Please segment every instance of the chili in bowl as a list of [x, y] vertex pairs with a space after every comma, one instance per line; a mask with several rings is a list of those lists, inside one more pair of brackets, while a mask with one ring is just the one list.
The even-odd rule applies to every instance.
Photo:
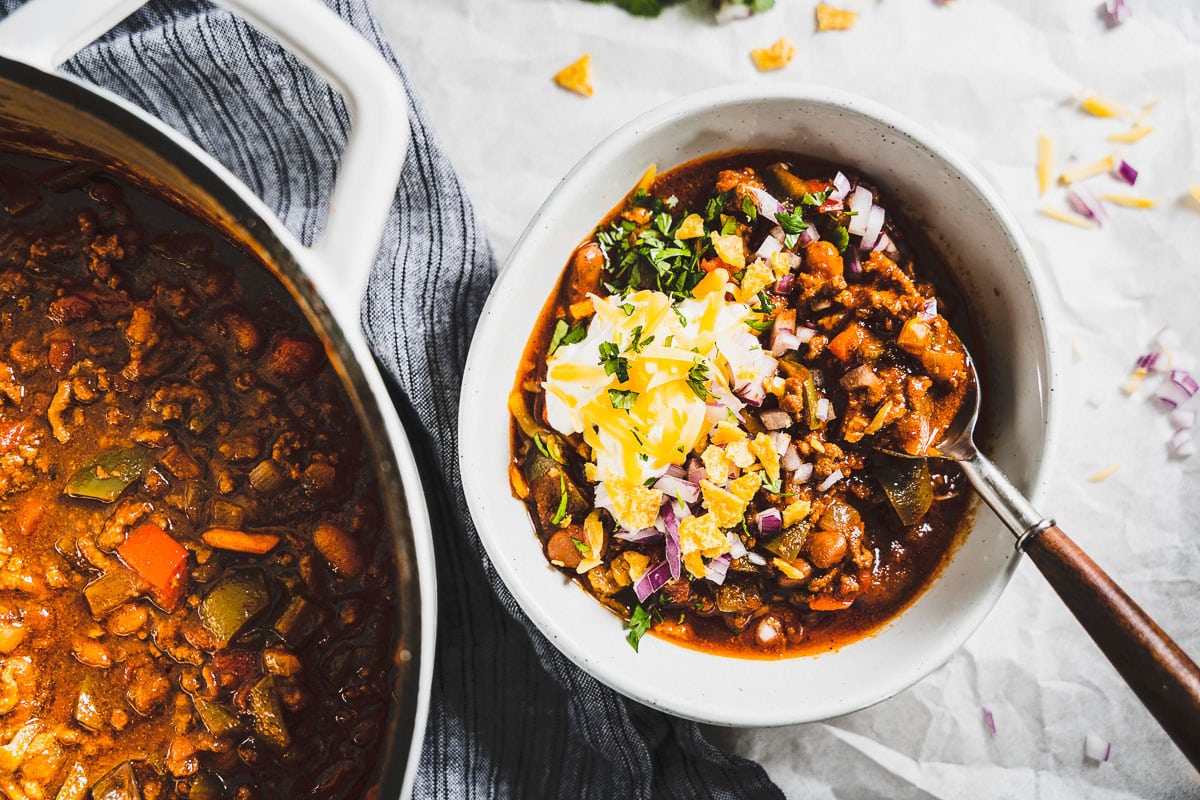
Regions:
[[[686, 98], [639, 119], [604, 142], [575, 168], [530, 224], [492, 294], [471, 348], [460, 416], [464, 488], [487, 551], [518, 602], [558, 648], [598, 678], [635, 699], [683, 716], [721, 724], [787, 724], [843, 714], [894, 694], [938, 666], [963, 642], [998, 597], [1015, 564], [1008, 535], [992, 518], [975, 515], [962, 475], [952, 464], [890, 456], [925, 451], [952, 418], [967, 388], [962, 337], [969, 340], [990, 385], [1011, 386], [984, 410], [995, 456], [1030, 489], [1036, 484], [1051, 418], [1049, 350], [1027, 245], [988, 188], [926, 132], [867, 101], [804, 87], [782, 87], [753, 93], [731, 88]], [[637, 181], [647, 164], [673, 165]]]

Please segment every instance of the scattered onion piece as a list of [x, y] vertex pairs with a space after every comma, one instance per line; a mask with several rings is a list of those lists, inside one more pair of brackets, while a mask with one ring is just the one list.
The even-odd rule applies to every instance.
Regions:
[[1170, 441], [1170, 444], [1175, 455], [1181, 458], [1186, 458], [1195, 454], [1196, 448], [1192, 429], [1188, 428], [1181, 428], [1175, 432]]
[[996, 736], [997, 730], [993, 713], [988, 707], [982, 707], [983, 717], [985, 724], [992, 736]]
[[730, 554], [727, 553], [710, 561], [706, 567], [705, 576], [708, 580], [718, 585], [723, 585], [729, 567], [732, 560]]
[[1106, 202], [1110, 202], [1124, 207], [1140, 209], [1151, 209], [1157, 207], [1159, 201], [1151, 198], [1147, 198], [1133, 195], [1101, 194], [1098, 199]]
[[1096, 483], [1102, 482], [1113, 475], [1119, 470], [1121, 466], [1119, 462], [1114, 462], [1101, 470], [1089, 475], [1087, 479], [1091, 482]]
[[1052, 219], [1082, 228], [1088, 229], [1096, 227], [1096, 223], [1092, 220], [1054, 208], [1045, 207], [1038, 210], [1040, 213]]
[[634, 590], [639, 602], [643, 603], [670, 580], [670, 568], [668, 562], [664, 561], [642, 575], [634, 584]]
[[1126, 0], [1107, 0], [1105, 7], [1110, 27], [1114, 27], [1127, 21], [1132, 14], [1132, 9], [1127, 5]]
[[843, 474], [840, 470], [836, 470], [817, 486], [817, 490], [820, 492], [824, 492], [828, 490], [839, 481], [843, 478]]
[[1112, 172], [1114, 176], [1130, 185], [1134, 185], [1138, 176], [1138, 171], [1122, 158], [1114, 156]]
[[1059, 182], [1064, 185], [1068, 185], [1099, 175], [1111, 172], [1113, 168], [1114, 158], [1111, 154], [1094, 162], [1066, 170], [1059, 176]]
[[1085, 738], [1084, 747], [1084, 752], [1086, 757], [1098, 763], [1107, 762], [1111, 755], [1111, 743], [1092, 733], [1088, 733]]
[[1156, 130], [1153, 126], [1141, 124], [1136, 124], [1127, 131], [1115, 133], [1108, 136], [1108, 140], [1112, 142], [1133, 144], [1137, 142]]
[[1100, 224], [1107, 222], [1107, 214], [1099, 200], [1089, 191], [1081, 186], [1070, 190], [1067, 196], [1068, 202], [1074, 211], [1083, 216]]

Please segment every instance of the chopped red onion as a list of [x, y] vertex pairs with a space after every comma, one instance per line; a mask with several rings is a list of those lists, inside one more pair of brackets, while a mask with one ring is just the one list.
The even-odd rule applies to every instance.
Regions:
[[1123, 23], [1129, 19], [1132, 13], [1132, 9], [1128, 5], [1126, 0], [1107, 0], [1106, 5], [1109, 26], [1114, 27]]
[[1188, 428], [1181, 428], [1175, 432], [1170, 441], [1172, 449], [1176, 456], [1183, 458], [1189, 457], [1195, 454], [1196, 448], [1192, 429]]
[[677, 478], [686, 478], [686, 472], [683, 467], [679, 465], [671, 464], [666, 468], [665, 474]]
[[881, 206], [873, 205], [870, 210], [867, 225], [862, 235], [859, 249], [866, 251], [872, 250], [882, 233], [886, 215], [885, 211]]
[[870, 248], [872, 252], [881, 251], [887, 253], [896, 251], [896, 247], [890, 238], [887, 233], [881, 233], [872, 247]]
[[814, 225], [810, 224], [798, 235], [798, 242], [801, 244], [806, 244], [820, 240], [819, 233]]
[[852, 188], [849, 179], [839, 170], [832, 180], [833, 188], [826, 197], [833, 199], [843, 199], [848, 196]]
[[826, 398], [819, 398], [816, 405], [815, 415], [819, 421], [828, 421], [836, 418], [836, 414], [830, 401]]
[[677, 504], [671, 501], [662, 508], [662, 515], [666, 528], [665, 557], [668, 565], [671, 578], [676, 579], [680, 577], [681, 571], [681, 556], [680, 541], [678, 531], [678, 519], [676, 513]]
[[1111, 755], [1111, 743], [1092, 733], [1088, 733], [1085, 738], [1084, 748], [1085, 756], [1099, 763], [1108, 761]]
[[996, 736], [997, 729], [992, 711], [986, 707], [982, 707], [983, 716], [985, 724], [992, 736]]
[[795, 332], [796, 337], [801, 344], [808, 342], [817, 335], [817, 331], [815, 329], [805, 326], [798, 326]]
[[760, 382], [746, 381], [734, 387], [734, 393], [748, 405], [757, 408], [761, 406], [765, 398], [765, 390]]
[[1068, 204], [1078, 213], [1087, 218], [1102, 224], [1107, 221], [1107, 215], [1100, 201], [1089, 190], [1080, 186], [1071, 189], [1068, 193]]
[[706, 567], [706, 578], [715, 584], [719, 585], [723, 584], [727, 572], [732, 560], [729, 554], [727, 553], [711, 561]]
[[770, 345], [770, 352], [777, 357], [789, 351], [797, 350], [801, 343], [796, 334], [776, 329], [772, 333]]
[[717, 423], [728, 419], [728, 412], [726, 406], [720, 403], [713, 402], [709, 402], [706, 407], [705, 418], [706, 424], [714, 427]]
[[1136, 362], [1136, 367], [1151, 371], [1155, 371], [1161, 362], [1165, 362], [1162, 352], [1149, 352], [1139, 356]]
[[781, 431], [774, 431], [768, 434], [770, 439], [777, 454], [782, 457], [789, 447], [791, 443], [791, 436]]
[[694, 503], [700, 498], [700, 490], [698, 485], [683, 478], [676, 477], [666, 473], [656, 481], [653, 488], [664, 493], [671, 498], [676, 498], [686, 503]]
[[760, 420], [765, 428], [769, 431], [778, 431], [790, 426], [793, 421], [791, 416], [787, 411], [776, 409], [761, 412], [759, 416]]
[[873, 194], [862, 185], [854, 188], [848, 199], [849, 210], [853, 214], [847, 226], [848, 232], [855, 235], [863, 236], [869, 222], [870, 213], [873, 206]]
[[852, 276], [859, 276], [863, 272], [857, 248], [849, 247], [844, 255], [844, 269], [846, 273]]
[[768, 562], [764, 557], [753, 551], [749, 551], [746, 556], [749, 561], [757, 566], [766, 566]]
[[669, 565], [665, 560], [641, 576], [634, 584], [634, 590], [639, 602], [643, 603], [666, 584], [671, 578]]
[[1137, 170], [1121, 158], [1116, 158], [1113, 162], [1113, 167], [1112, 169], [1114, 176], [1123, 181], [1129, 185], [1134, 185], [1139, 174]]
[[770, 259], [772, 255], [782, 250], [782, 243], [776, 237], [769, 235], [764, 238], [762, 243], [755, 252], [756, 255], [765, 259]]
[[794, 473], [803, 465], [798, 450], [794, 445], [790, 445], [781, 457], [781, 466], [788, 471]]
[[[789, 272], [780, 277], [777, 281], [773, 290], [775, 294], [782, 295], [787, 295], [792, 289], [794, 281], [794, 275]], [[778, 325], [778, 318], [775, 323]]]
[[1193, 410], [1176, 409], [1169, 415], [1169, 420], [1173, 428], [1177, 430], [1184, 429], [1190, 429], [1194, 427], [1197, 417], [1197, 412]]
[[937, 302], [936, 298], [930, 298], [924, 302], [922, 309], [918, 314], [920, 318], [927, 321], [937, 316], [938, 312]]
[[836, 470], [819, 484], [817, 488], [819, 492], [825, 492], [843, 478], [843, 474], [840, 470]]
[[614, 533], [614, 537], [621, 540], [633, 543], [641, 543], [653, 541], [663, 536], [663, 533], [655, 528], [651, 527], [636, 531], [620, 530]]
[[760, 535], [768, 537], [774, 536], [781, 532], [782, 528], [782, 514], [777, 508], [769, 508], [755, 515], [755, 521]]
[[758, 205], [761, 213], [769, 219], [774, 220], [777, 214], [786, 211], [785, 207], [775, 198], [770, 194], [764, 190], [752, 187], [749, 190], [758, 201]]
[[687, 469], [687, 479], [694, 484], [699, 485], [700, 481], [706, 477], [706, 472], [702, 462], [699, 458], [693, 456], [688, 462]]
[[1168, 378], [1173, 384], [1177, 385], [1186, 392], [1189, 397], [1194, 396], [1200, 389], [1200, 384], [1186, 371], [1177, 369], [1173, 369], [1169, 374]]
[[729, 554], [732, 560], [736, 560], [748, 554], [747, 549], [739, 536], [732, 532], [728, 532], [727, 537], [730, 547]]
[[801, 463], [792, 473], [792, 478], [794, 482], [801, 483], [809, 481], [812, 477], [814, 470], [814, 465], [810, 463]]

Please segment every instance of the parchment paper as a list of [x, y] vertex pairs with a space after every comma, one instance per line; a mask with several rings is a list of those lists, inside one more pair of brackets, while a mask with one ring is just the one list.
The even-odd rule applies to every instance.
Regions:
[[[1034, 244], [1049, 280], [1061, 402], [1058, 439], [1052, 443], [1045, 509], [1196, 659], [1200, 649], [1200, 456], [1182, 461], [1169, 454], [1167, 418], [1144, 393], [1129, 398], [1120, 391], [1136, 357], [1164, 323], [1176, 329], [1184, 348], [1200, 354], [1200, 205], [1185, 196], [1187, 185], [1200, 183], [1200, 7], [1194, 0], [1129, 0], [1134, 18], [1112, 30], [1098, 16], [1099, 0], [959, 0], [944, 8], [929, 0], [841, 0], [835, 4], [861, 12], [851, 32], [814, 33], [814, 0], [777, 0], [776, 10], [744, 22], [716, 27], [700, 4], [673, 8], [657, 20], [634, 19], [614, 8], [573, 0], [375, 0], [376, 9], [468, 188], [502, 261], [541, 201], [578, 158], [621, 123], [677, 95], [727, 83], [790, 80], [825, 84], [876, 98], [924, 124], [973, 161], [999, 190]], [[908, 691], [876, 707], [828, 722], [770, 730], [713, 730], [717, 743], [761, 762], [790, 798], [1179, 798], [1200, 796], [1200, 780], [1080, 629], [1030, 563], [1025, 563], [989, 619], [947, 665]], [[1034, 167], [1039, 130], [1054, 136], [1060, 167], [1072, 156], [1087, 161], [1119, 149], [1141, 173], [1133, 189], [1101, 176], [1086, 184], [1096, 192], [1132, 192], [1160, 200], [1154, 211], [1111, 208], [1109, 225], [1081, 231], [1037, 214], [1040, 205], [1064, 206], [1061, 190], [1038, 198]], [[1128, 126], [1080, 113], [1071, 96], [1086, 86], [1135, 109], [1157, 97], [1150, 121], [1157, 131], [1136, 145], [1112, 145], [1105, 137]], [[553, 86], [551, 75], [586, 51], [592, 54], [596, 94], [585, 100]], [[747, 57], [752, 47], [766, 47], [782, 34], [791, 37], [799, 53], [787, 70], [760, 75]], [[1091, 732], [1113, 743], [1111, 759], [1101, 765], [1084, 757], [1084, 738]], [[1121, 469], [1101, 483], [1087, 477], [1116, 462]], [[984, 725], [983, 706], [995, 715], [995, 736]]]

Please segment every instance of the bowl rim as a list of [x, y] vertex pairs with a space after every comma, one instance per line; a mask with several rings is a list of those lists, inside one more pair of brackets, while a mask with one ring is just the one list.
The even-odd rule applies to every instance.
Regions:
[[[856, 695], [851, 702], [842, 699], [799, 710], [783, 702], [774, 710], [746, 712], [738, 702], [719, 709], [692, 704], [688, 707], [662, 702], [613, 665], [592, 661], [571, 636], [565, 636], [552, 607], [524, 587], [522, 576], [493, 547], [498, 545], [494, 536], [485, 534], [492, 526], [483, 504], [485, 491], [473, 452], [473, 439], [462, 434], [473, 427], [474, 408], [468, 401], [485, 357], [480, 342], [494, 333], [506, 314], [499, 301], [522, 276], [511, 268], [524, 257], [525, 245], [546, 215], [568, 194], [585, 190], [574, 178], [596, 161], [605, 162], [633, 146], [642, 134], [661, 129], [686, 118], [708, 115], [730, 105], [779, 101], [822, 104], [881, 124], [904, 135], [934, 154], [976, 194], [1012, 243], [1017, 261], [1021, 264], [1039, 323], [1037, 348], [1045, 357], [1036, 374], [1041, 384], [1041, 444], [1030, 480], [1029, 499], [1036, 505], [1042, 502], [1058, 435], [1057, 351], [1054, 345], [1051, 292], [1031, 243], [997, 192], [970, 163], [931, 131], [879, 102], [852, 93], [813, 84], [781, 83], [768, 86], [726, 85], [699, 91], [657, 106], [624, 123], [588, 151], [570, 169], [541, 204], [514, 245], [480, 314], [464, 369], [459, 412], [459, 465], [464, 495], [488, 557], [513, 598], [538, 629], [570, 661], [608, 687], [647, 706], [702, 723], [738, 727], [772, 727], [826, 719], [867, 708], [893, 696], [933, 673], [963, 646], [995, 606], [1019, 564], [1022, 554], [1014, 548], [991, 591], [974, 604], [922, 663]], [[541, 292], [535, 302], [545, 302]]]

